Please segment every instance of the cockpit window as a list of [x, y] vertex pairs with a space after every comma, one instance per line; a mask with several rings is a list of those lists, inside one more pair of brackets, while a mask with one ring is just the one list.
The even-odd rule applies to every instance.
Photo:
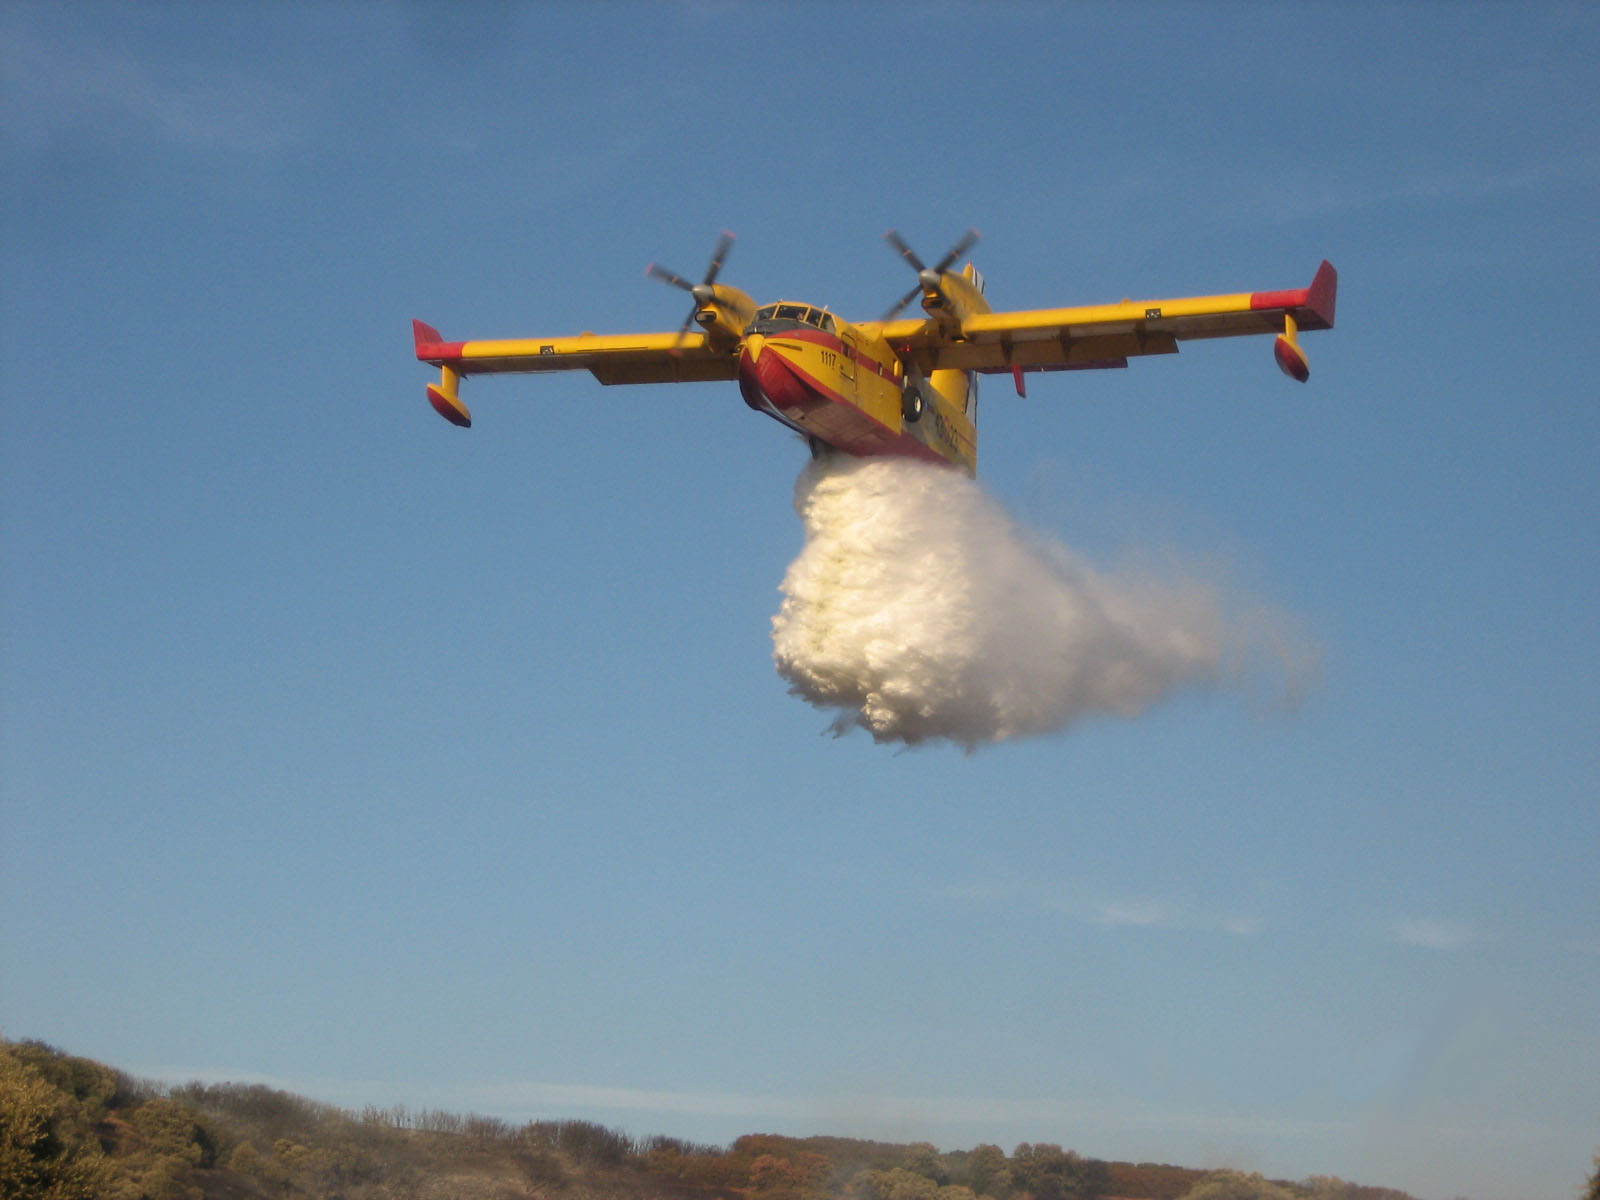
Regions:
[[757, 310], [753, 318], [754, 322], [768, 322], [777, 321], [792, 322], [836, 333], [836, 327], [832, 315], [824, 310], [805, 305], [786, 303], [766, 305]]

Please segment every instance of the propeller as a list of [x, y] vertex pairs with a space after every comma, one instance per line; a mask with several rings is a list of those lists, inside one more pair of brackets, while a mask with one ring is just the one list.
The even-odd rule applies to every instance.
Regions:
[[697, 284], [652, 262], [645, 273], [690, 293], [694, 298], [694, 305], [678, 332], [678, 342], [681, 343], [700, 310], [716, 301], [714, 285], [734, 241], [734, 235], [724, 231], [718, 241], [703, 279]]
[[931, 268], [926, 266], [915, 252], [894, 229], [885, 234], [885, 238], [918, 275], [918, 284], [899, 300], [881, 319], [888, 322], [906, 308], [909, 303], [925, 290], [937, 290], [940, 278], [949, 267], [980, 239], [977, 229], [969, 229], [955, 245]]

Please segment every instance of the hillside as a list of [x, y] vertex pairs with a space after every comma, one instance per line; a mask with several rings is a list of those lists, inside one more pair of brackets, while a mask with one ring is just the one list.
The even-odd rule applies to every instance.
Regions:
[[0, 1041], [0, 1200], [284, 1200], [304, 1197], [334, 1200], [1413, 1200], [1403, 1192], [1320, 1178], [1294, 1183], [1159, 1164], [1103, 1162], [1051, 1144], [1020, 1144], [1009, 1154], [992, 1144], [946, 1153], [927, 1143], [903, 1145], [833, 1137], [794, 1138], [768, 1134], [748, 1134], [726, 1147], [695, 1145], [662, 1136], [639, 1140], [586, 1121], [548, 1120], [513, 1126], [496, 1118], [375, 1107], [355, 1113], [255, 1084], [160, 1086], [36, 1042]]

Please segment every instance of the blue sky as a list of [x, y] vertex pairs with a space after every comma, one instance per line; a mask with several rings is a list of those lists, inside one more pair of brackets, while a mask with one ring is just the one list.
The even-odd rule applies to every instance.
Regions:
[[[1587, 325], [1598, 262], [1600, 11], [1589, 5], [757, 5], [6, 5], [3, 87], [3, 707], [0, 711], [0, 1026], [149, 1074], [265, 1080], [325, 1099], [588, 1119], [715, 1142], [756, 1130], [931, 1140], [947, 1148], [1051, 1140], [1102, 1157], [1337, 1175], [1439, 1198], [1569, 1197], [1600, 1144], [1600, 908], [1593, 867], [1600, 844], [1600, 430]], [[724, 277], [751, 292], [875, 317], [911, 282], [879, 235], [893, 225], [930, 256], [972, 224], [992, 301], [1012, 308], [1303, 286], [1324, 256], [1342, 271], [1338, 329], [1307, 337], [1311, 383], [1283, 380], [1263, 338], [1199, 344], [1124, 371], [1034, 378], [1027, 400], [985, 391], [982, 479], [1017, 515], [1101, 561], [1177, 557], [1284, 614], [1321, 657], [1318, 686], [1293, 714], [1230, 689], [1185, 694], [1146, 716], [973, 753], [841, 739], [773, 673], [769, 624], [802, 532], [791, 503], [804, 449], [725, 385], [604, 390], [587, 376], [469, 381], [476, 428], [460, 433], [428, 410], [407, 322], [421, 316], [453, 338], [673, 328], [683, 298], [642, 276], [650, 260], [693, 274], [724, 227], [740, 235]]]

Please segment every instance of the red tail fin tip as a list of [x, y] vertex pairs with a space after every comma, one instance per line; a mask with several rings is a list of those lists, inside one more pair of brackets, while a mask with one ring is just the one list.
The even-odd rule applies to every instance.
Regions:
[[443, 343], [444, 339], [440, 333], [431, 326], [419, 320], [413, 319], [414, 342], [419, 348], [425, 345], [435, 345]]
[[1337, 271], [1330, 262], [1323, 260], [1308, 290], [1306, 306], [1326, 323], [1327, 328], [1334, 328], [1338, 279]]

